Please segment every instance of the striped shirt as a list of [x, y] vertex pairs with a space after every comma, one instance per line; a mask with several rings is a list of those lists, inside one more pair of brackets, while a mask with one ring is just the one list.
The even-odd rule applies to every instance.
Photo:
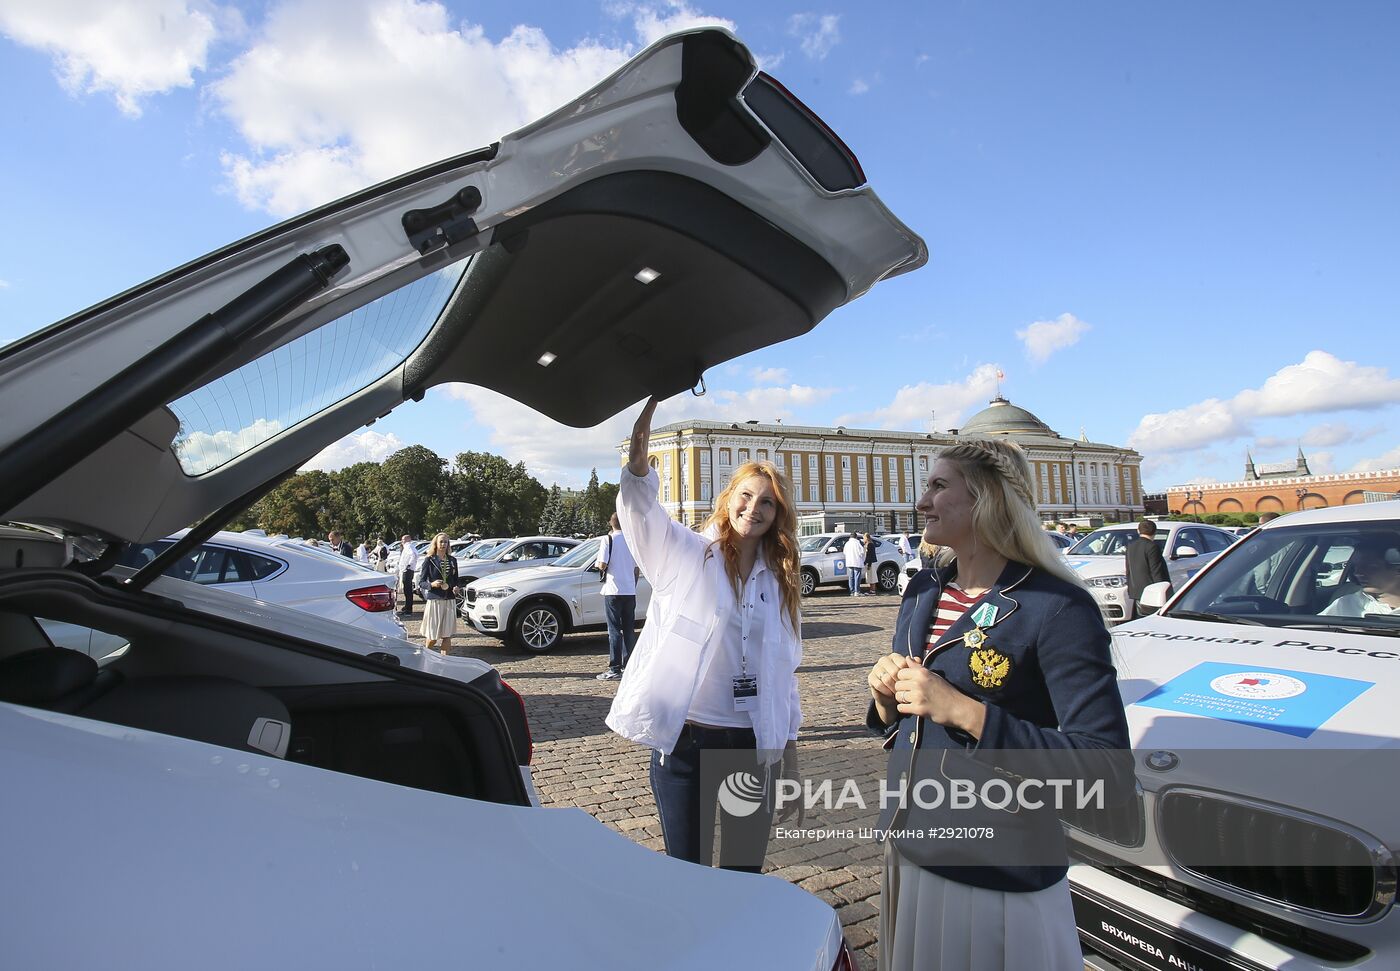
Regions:
[[939, 639], [980, 597], [970, 596], [955, 584], [949, 583], [943, 589], [926, 642], [926, 650], [931, 649]]

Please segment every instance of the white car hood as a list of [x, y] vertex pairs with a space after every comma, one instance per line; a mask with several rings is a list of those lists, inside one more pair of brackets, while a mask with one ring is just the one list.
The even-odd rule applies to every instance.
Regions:
[[1114, 654], [1133, 748], [1141, 753], [1168, 750], [1180, 756], [1180, 765], [1167, 772], [1138, 771], [1145, 785], [1192, 785], [1305, 809], [1355, 824], [1379, 836], [1400, 837], [1400, 819], [1394, 812], [1395, 767], [1400, 761], [1400, 724], [1394, 714], [1400, 706], [1400, 638], [1210, 623], [1154, 616], [1117, 627], [1113, 633]]
[[[491, 574], [467, 585], [471, 589], [481, 590], [504, 585], [516, 587], [522, 584], [538, 580], [558, 579], [580, 571], [564, 568], [555, 568], [548, 566], [543, 566], [509, 571], [503, 575]], [[479, 561], [485, 563], [491, 561]]]
[[[393, 786], [229, 749], [0, 703], [0, 772], [6, 780], [0, 827], [25, 838], [9, 841], [5, 881], [25, 891], [9, 895], [0, 915], [7, 964], [24, 968], [112, 966], [114, 958], [149, 969], [242, 969], [267, 966], [371, 968], [521, 968], [712, 969], [735, 966], [830, 971], [841, 939], [833, 909], [785, 880], [694, 866], [641, 847], [578, 810], [511, 807]], [[139, 892], [112, 888], [112, 874], [142, 875]]]

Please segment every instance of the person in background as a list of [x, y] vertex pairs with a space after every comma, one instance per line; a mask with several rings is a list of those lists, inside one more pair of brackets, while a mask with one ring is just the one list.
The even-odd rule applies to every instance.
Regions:
[[867, 532], [863, 538], [863, 564], [867, 594], [874, 595], [877, 590], [877, 541], [873, 534]]
[[438, 533], [433, 539], [418, 568], [418, 588], [424, 600], [424, 613], [420, 631], [429, 650], [438, 649], [444, 654], [450, 654], [456, 623], [456, 598], [460, 591], [457, 563], [451, 554], [451, 542], [445, 533]]
[[1079, 538], [1077, 524], [1070, 523], [1066, 530], [1066, 535], [1073, 541], [1077, 542]]
[[388, 547], [382, 535], [377, 541], [373, 556], [375, 563], [375, 568], [381, 572], [388, 572], [388, 567], [387, 563], [389, 554]]
[[901, 532], [897, 534], [896, 544], [903, 561], [907, 563], [915, 555], [909, 541], [908, 534]]
[[1393, 534], [1381, 534], [1363, 535], [1357, 542], [1347, 566], [1359, 588], [1339, 597], [1321, 611], [1321, 615], [1363, 618], [1368, 616], [1400, 614], [1400, 539]]
[[[1138, 524], [1138, 538], [1125, 547], [1127, 586], [1127, 595], [1133, 602], [1133, 619], [1148, 615], [1143, 612], [1138, 603], [1145, 588], [1153, 583], [1170, 581], [1168, 568], [1160, 548], [1154, 538], [1157, 531], [1156, 522], [1145, 518]], [[1173, 592], [1169, 586], [1168, 597]]]
[[400, 615], [407, 617], [413, 613], [414, 595], [414, 583], [415, 573], [419, 566], [420, 558], [411, 535], [404, 534], [401, 539], [400, 551], [398, 564], [401, 580], [400, 584], [404, 600]]
[[[658, 400], [650, 398], [636, 422], [617, 498], [617, 514], [631, 552], [653, 589], [647, 620], [606, 720], [613, 732], [652, 749], [650, 779], [668, 856], [706, 865], [712, 861], [717, 810], [721, 867], [761, 873], [775, 807], [776, 778], [792, 778], [797, 784], [796, 741], [802, 718], [796, 671], [801, 661], [800, 559], [791, 486], [781, 469], [769, 462], [742, 462], [715, 501], [714, 510], [700, 533], [672, 519], [658, 501], [659, 477], [648, 463], [650, 425]], [[701, 770], [720, 761], [752, 777], [754, 810], [736, 815], [717, 802], [725, 775]], [[794, 799], [778, 813], [780, 819], [800, 807]]]
[[332, 551], [336, 552], [343, 556], [353, 559], [354, 555], [348, 540], [344, 540], [338, 530], [331, 530], [328, 535], [329, 545]]
[[852, 533], [845, 543], [842, 550], [847, 574], [850, 596], [855, 597], [860, 596], [860, 584], [863, 570], [864, 556], [864, 546], [858, 533]]
[[615, 511], [610, 518], [611, 531], [600, 544], [596, 565], [599, 569], [609, 636], [609, 668], [595, 677], [599, 680], [619, 680], [636, 641], [635, 609], [636, 605], [636, 588], [639, 572], [621, 529], [618, 516]]
[[370, 566], [370, 552], [367, 539], [362, 538], [359, 546], [355, 549], [354, 558], [360, 564], [366, 566]]

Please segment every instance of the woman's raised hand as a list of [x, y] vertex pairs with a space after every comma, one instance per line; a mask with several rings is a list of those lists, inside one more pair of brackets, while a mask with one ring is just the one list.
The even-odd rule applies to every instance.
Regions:
[[648, 462], [649, 442], [652, 418], [658, 404], [658, 399], [653, 396], [647, 401], [634, 426], [629, 451], [628, 469], [634, 476], [643, 477], [647, 475], [649, 466]]

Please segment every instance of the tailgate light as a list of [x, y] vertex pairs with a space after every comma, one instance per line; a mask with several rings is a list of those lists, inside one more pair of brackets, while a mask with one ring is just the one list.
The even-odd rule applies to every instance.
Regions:
[[533, 756], [533, 741], [525, 705], [522, 696], [506, 681], [502, 677], [501, 685], [515, 700], [519, 707], [520, 718], [525, 728], [527, 747], [524, 764], [531, 764]]
[[394, 604], [394, 595], [392, 590], [387, 586], [381, 584], [372, 586], [354, 589], [346, 593], [346, 599], [358, 607], [369, 612], [377, 612], [392, 611]]

